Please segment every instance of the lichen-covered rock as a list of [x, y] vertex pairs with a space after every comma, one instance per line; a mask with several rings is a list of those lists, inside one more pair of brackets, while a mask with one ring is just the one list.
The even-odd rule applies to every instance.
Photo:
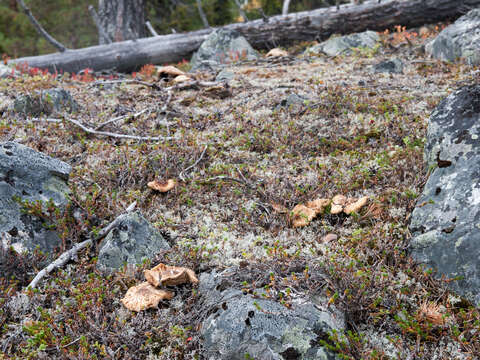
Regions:
[[210, 70], [215, 69], [234, 62], [242, 60], [254, 60], [260, 57], [256, 52], [242, 35], [236, 31], [227, 29], [217, 29], [210, 34], [202, 44], [198, 50], [191, 59], [192, 71], [201, 70], [205, 69]]
[[319, 340], [324, 338], [333, 330], [341, 331], [344, 327], [344, 316], [333, 307], [327, 308], [320, 297], [308, 300], [299, 298], [290, 309], [273, 300], [253, 297], [233, 288], [225, 284], [225, 276], [229, 273], [228, 269], [224, 274], [214, 272], [201, 274], [199, 287], [201, 295], [206, 299], [206, 306], [205, 311], [210, 311], [211, 315], [202, 323], [203, 346], [205, 351], [205, 357], [210, 360], [241, 360], [248, 359], [277, 360], [285, 359], [312, 360], [333, 360], [338, 358], [319, 344]]
[[410, 228], [413, 235], [411, 243], [412, 254], [415, 259], [436, 269], [439, 276], [459, 279], [448, 283], [450, 288], [480, 305], [480, 274], [477, 270], [480, 266], [480, 98], [480, 86], [467, 86], [453, 93], [441, 102], [430, 117], [424, 155], [428, 168], [433, 170], [412, 214]]
[[434, 58], [445, 61], [453, 62], [461, 58], [465, 59], [468, 64], [475, 66], [480, 64], [480, 33], [478, 30], [480, 26], [480, 9], [477, 8], [472, 10], [465, 15], [461, 17], [454, 23], [444, 29], [426, 48], [427, 53], [431, 54]]
[[395, 59], [387, 60], [374, 65], [372, 69], [374, 73], [391, 73], [402, 74], [403, 72], [403, 67], [404, 67], [403, 63], [400, 59], [396, 58]]
[[11, 67], [1, 64], [0, 65], [0, 78], [6, 78], [18, 76], [18, 71]]
[[167, 250], [171, 247], [158, 231], [138, 212], [121, 215], [120, 224], [110, 231], [102, 242], [98, 257], [97, 268], [101, 271], [106, 274], [121, 268], [125, 264], [141, 264], [144, 260], [153, 258], [156, 254], [162, 250]]
[[51, 89], [37, 92], [32, 95], [22, 95], [15, 99], [14, 106], [14, 110], [15, 112], [31, 116], [38, 116], [42, 114], [49, 115], [54, 111], [64, 111], [73, 112], [78, 110], [79, 106], [68, 91], [58, 88]]
[[31, 251], [38, 246], [40, 250], [49, 253], [53, 251], [61, 242], [56, 232], [48, 229], [44, 220], [23, 213], [21, 202], [27, 202], [31, 204], [39, 201], [43, 204], [51, 200], [60, 210], [64, 209], [68, 202], [69, 189], [66, 183], [68, 179], [71, 169], [70, 165], [56, 159], [47, 156], [23, 145], [13, 142], [0, 143], [0, 236], [2, 246], [11, 246], [18, 252]]
[[323, 53], [329, 56], [335, 56], [346, 53], [350, 53], [355, 48], [374, 48], [377, 43], [380, 39], [377, 33], [373, 31], [365, 31], [365, 32], [337, 37], [333, 37], [315, 46], [306, 49], [305, 54], [309, 55]]

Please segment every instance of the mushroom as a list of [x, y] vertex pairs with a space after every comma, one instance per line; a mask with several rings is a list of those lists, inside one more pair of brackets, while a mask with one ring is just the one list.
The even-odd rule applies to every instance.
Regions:
[[160, 301], [165, 299], [168, 300], [173, 299], [174, 293], [168, 291], [157, 289], [147, 282], [144, 282], [136, 286], [130, 287], [125, 296], [121, 301], [127, 309], [138, 312], [146, 309], [156, 307]]
[[311, 221], [317, 215], [316, 211], [302, 204], [299, 204], [294, 207], [292, 211], [293, 219], [293, 226], [296, 227], [300, 227], [307, 226]]
[[330, 205], [331, 201], [330, 199], [326, 199], [322, 198], [320, 199], [316, 199], [312, 201], [306, 203], [306, 205], [309, 209], [310, 208], [316, 212], [317, 214], [322, 213], [327, 206]]
[[180, 75], [184, 75], [186, 74], [182, 71], [173, 66], [163, 66], [161, 67], [157, 67], [157, 72], [160, 78], [172, 78], [176, 77]]
[[155, 286], [165, 285], [168, 286], [177, 285], [189, 282], [194, 283], [198, 283], [198, 280], [193, 271], [187, 268], [182, 267], [168, 266], [162, 263], [161, 263], [151, 269], [144, 271], [144, 275], [147, 281], [151, 284]]
[[367, 204], [368, 198], [368, 196], [365, 196], [361, 198], [350, 204], [345, 207], [343, 211], [347, 214], [351, 214], [353, 212], [357, 212], [363, 207]]
[[266, 55], [266, 57], [275, 57], [288, 56], [288, 52], [284, 50], [277, 48], [272, 48]]
[[154, 180], [148, 183], [147, 186], [152, 189], [161, 192], [166, 192], [172, 189], [175, 185], [175, 180], [173, 179], [169, 179], [165, 182], [160, 182], [156, 180]]

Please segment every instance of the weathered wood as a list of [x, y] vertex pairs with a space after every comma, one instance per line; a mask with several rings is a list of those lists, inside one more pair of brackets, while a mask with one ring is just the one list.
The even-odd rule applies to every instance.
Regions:
[[[292, 13], [286, 16], [281, 15], [247, 22], [228, 25], [224, 28], [234, 29], [242, 33], [254, 48], [268, 48], [297, 41], [314, 40], [324, 40], [334, 33], [350, 33], [363, 31], [367, 29], [380, 31], [398, 25], [413, 27], [446, 20], [454, 20], [471, 9], [480, 6], [480, 0], [383, 0], [379, 5], [377, 0], [373, 0], [360, 5], [344, 5], [337, 11], [335, 6], [306, 12]], [[46, 68], [52, 71], [59, 70], [75, 72], [88, 67], [94, 70], [113, 69], [120, 71], [129, 71], [147, 64], [160, 64], [176, 62], [189, 58], [213, 29], [209, 28], [187, 33], [166, 35], [91, 47], [46, 55], [16, 59], [9, 61], [16, 63], [27, 63], [30, 67]]]

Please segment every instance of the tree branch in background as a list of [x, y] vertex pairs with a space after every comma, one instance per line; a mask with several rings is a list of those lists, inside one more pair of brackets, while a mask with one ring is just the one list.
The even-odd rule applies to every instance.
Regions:
[[205, 28], [209, 28], [210, 26], [208, 22], [208, 20], [204, 12], [201, 4], [201, 0], [196, 0], [197, 7], [199, 12], [200, 16]]
[[282, 11], [282, 15], [287, 15], [288, 13], [290, 2], [290, 0], [284, 0], [283, 3]]
[[108, 44], [112, 43], [112, 41], [101, 25], [101, 23], [98, 15], [95, 9], [91, 4], [90, 6], [89, 4], [88, 9], [101, 36], [103, 36], [105, 40]]
[[150, 22], [151, 21], [146, 21], [146, 23], [145, 23], [147, 28], [150, 32], [152, 35], [153, 36], [159, 36], [159, 35], [155, 30]]
[[235, 3], [239, 9], [240, 14], [244, 20], [244, 22], [248, 22], [249, 20], [245, 12], [244, 11], [242, 6], [240, 2], [238, 1], [240, 0], [235, 0]]
[[43, 28], [37, 20], [36, 20], [31, 11], [25, 4], [22, 0], [16, 0], [30, 20], [39, 34], [43, 36], [44, 38], [61, 52], [65, 52], [67, 49], [65, 46], [49, 35]]

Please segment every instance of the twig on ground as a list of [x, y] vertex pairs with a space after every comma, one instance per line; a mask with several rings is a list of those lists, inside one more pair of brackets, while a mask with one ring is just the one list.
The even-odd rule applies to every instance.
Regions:
[[120, 134], [102, 131], [97, 131], [93, 129], [87, 127], [75, 120], [67, 118], [65, 120], [70, 122], [79, 127], [84, 131], [90, 134], [105, 136], [117, 138], [128, 139], [143, 141], [162, 141], [171, 140], [171, 137], [145, 137], [133, 135]]
[[[101, 129], [103, 127], [109, 124], [123, 119], [128, 117], [129, 115], [123, 115], [106, 121], [97, 126], [94, 130], [97, 131]], [[141, 111], [132, 115], [131, 116], [134, 118], [135, 118], [146, 112], [149, 109], [145, 109]]]
[[156, 90], [162, 90], [162, 88], [158, 86], [158, 85], [154, 83], [150, 83], [135, 79], [120, 79], [116, 80], [107, 80], [97, 81], [90, 84], [93, 86], [98, 86], [98, 85], [122, 83], [129, 84], [136, 84], [145, 86], [150, 87]]
[[78, 243], [69, 250], [65, 252], [61, 255], [53, 262], [39, 272], [30, 283], [27, 287], [32, 289], [36, 287], [40, 280], [55, 269], [59, 268], [67, 263], [71, 259], [75, 257], [78, 251], [88, 246], [93, 245], [97, 242], [105, 237], [111, 229], [112, 230], [121, 220], [121, 216], [134, 210], [136, 203], [135, 201], [125, 209], [125, 212], [120, 215], [113, 221], [109, 225], [104, 228], [95, 236], [90, 232], [90, 238], [80, 243]]
[[179, 177], [181, 180], [185, 182], [184, 174], [191, 169], [198, 165], [199, 161], [200, 162], [204, 155], [208, 147], [208, 143], [204, 148], [200, 156], [195, 163], [185, 169], [180, 172]]

